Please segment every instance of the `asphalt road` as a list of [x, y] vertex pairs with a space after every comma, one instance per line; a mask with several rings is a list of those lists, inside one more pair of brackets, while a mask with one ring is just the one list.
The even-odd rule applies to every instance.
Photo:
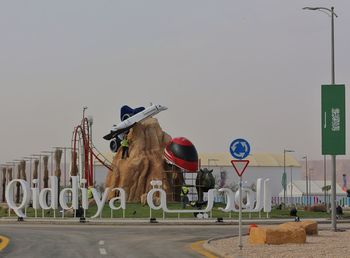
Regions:
[[151, 258], [160, 257], [164, 258], [195, 257], [203, 257], [190, 248], [190, 244], [194, 242], [224, 235], [230, 235], [237, 234], [237, 227], [224, 225], [216, 226], [184, 226], [180, 225], [170, 226], [163, 225], [121, 226], [68, 225], [52, 225], [2, 224], [0, 227], [0, 234], [9, 238], [10, 242], [6, 249], [0, 252], [0, 257], [17, 258], [42, 258], [46, 257], [53, 258], [59, 257], [70, 258], [85, 257], [83, 258], [109, 257], [132, 258]]

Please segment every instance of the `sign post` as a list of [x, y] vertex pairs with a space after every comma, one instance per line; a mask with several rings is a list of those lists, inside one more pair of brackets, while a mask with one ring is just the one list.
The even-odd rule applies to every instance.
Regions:
[[250, 146], [248, 142], [246, 140], [242, 139], [237, 139], [233, 141], [232, 141], [230, 145], [230, 152], [234, 159], [235, 158], [239, 160], [231, 160], [231, 164], [232, 164], [234, 169], [238, 175], [239, 177], [239, 247], [241, 251], [243, 246], [242, 241], [242, 176], [249, 163], [249, 160], [243, 160], [249, 155], [250, 151]]

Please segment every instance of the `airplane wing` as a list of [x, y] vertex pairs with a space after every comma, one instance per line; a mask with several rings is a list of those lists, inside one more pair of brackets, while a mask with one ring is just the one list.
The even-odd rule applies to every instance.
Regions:
[[103, 139], [107, 140], [111, 140], [117, 136], [118, 135], [127, 131], [133, 127], [136, 123], [136, 122], [131, 125], [131, 126], [124, 128], [114, 131], [112, 131], [108, 134], [104, 136], [103, 135]]

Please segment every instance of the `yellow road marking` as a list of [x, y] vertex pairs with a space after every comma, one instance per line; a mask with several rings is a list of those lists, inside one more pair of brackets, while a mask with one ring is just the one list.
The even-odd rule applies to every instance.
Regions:
[[191, 244], [191, 249], [192, 249], [197, 252], [208, 258], [217, 258], [219, 257], [215, 255], [208, 251], [203, 248], [203, 243], [206, 241], [198, 241]]
[[6, 248], [10, 241], [9, 239], [3, 236], [0, 236], [0, 241], [1, 239], [0, 244], [0, 251], [1, 251], [5, 248]]

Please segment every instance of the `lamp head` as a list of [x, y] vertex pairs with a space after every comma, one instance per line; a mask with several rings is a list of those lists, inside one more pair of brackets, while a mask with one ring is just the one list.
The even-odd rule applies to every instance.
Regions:
[[305, 7], [301, 9], [305, 10], [318, 10], [321, 8], [317, 7]]

